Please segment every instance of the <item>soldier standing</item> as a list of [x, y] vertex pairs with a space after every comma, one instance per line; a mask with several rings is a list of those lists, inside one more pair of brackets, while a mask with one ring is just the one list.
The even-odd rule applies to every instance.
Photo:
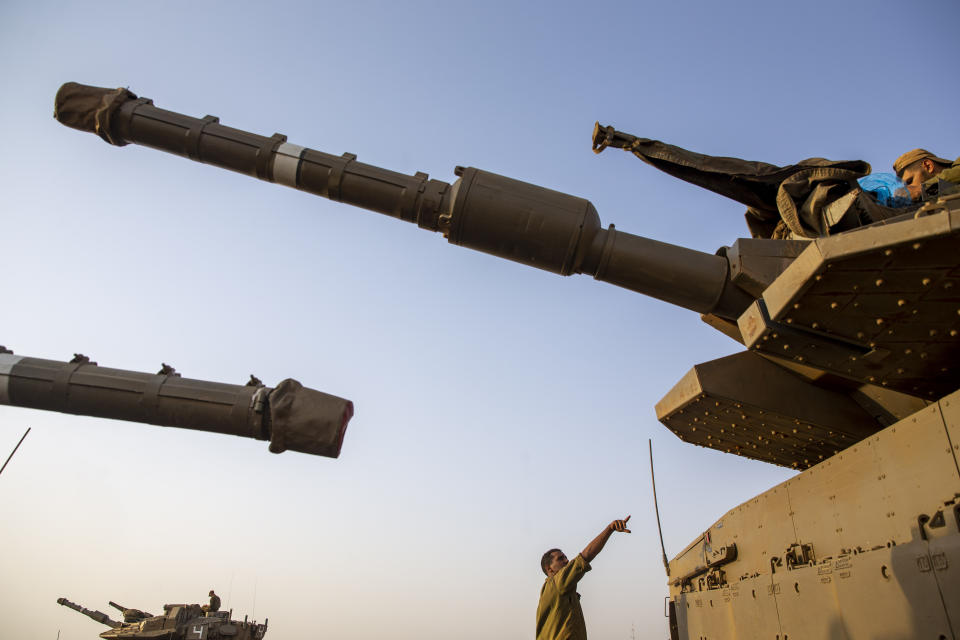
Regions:
[[591, 569], [590, 563], [600, 552], [613, 532], [631, 533], [626, 524], [630, 518], [629, 514], [625, 519], [613, 521], [570, 563], [560, 549], [551, 549], [544, 554], [541, 560], [541, 567], [547, 578], [541, 590], [536, 619], [536, 640], [587, 640], [586, 628], [580, 603], [580, 596], [576, 589], [577, 584], [584, 574]]

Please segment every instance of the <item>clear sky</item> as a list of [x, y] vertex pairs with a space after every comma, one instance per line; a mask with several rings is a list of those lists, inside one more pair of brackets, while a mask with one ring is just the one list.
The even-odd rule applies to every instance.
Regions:
[[647, 439], [653, 439], [664, 538], [671, 557], [730, 508], [791, 476], [787, 470], [683, 444], [656, 421], [653, 406], [693, 364], [736, 352], [740, 346], [701, 323], [697, 315], [582, 276], [564, 278], [453, 246], [415, 226], [144, 148], [116, 148], [53, 121], [53, 96], [63, 81], [126, 87], [166, 108], [266, 135], [281, 131], [292, 142], [410, 174], [420, 170], [450, 182], [456, 165], [474, 166], [591, 199], [605, 225], [710, 252], [747, 234], [740, 205], [668, 177], [619, 150], [593, 155], [588, 147], [594, 121], [705, 153], [787, 164], [812, 156], [866, 160], [882, 171], [902, 152], [920, 145], [950, 159], [960, 153], [955, 47], [960, 8], [956, 0], [899, 2], [181, 2], [62, 3], [10, 0], [0, 4], [0, 222], [3, 287], [0, 343], [22, 355], [64, 360], [81, 351], [105, 366], [151, 371], [168, 362], [187, 377], [242, 383], [253, 372], [271, 386], [288, 376], [356, 403], [340, 460], [268, 452], [265, 442], [4, 407], [0, 408], [0, 453], [5, 457], [28, 426], [34, 429], [0, 479], [0, 618], [6, 638], [90, 639], [105, 628], [56, 604], [60, 596], [106, 611], [108, 599], [157, 613], [165, 602], [200, 602], [213, 587], [236, 614], [270, 619], [269, 639], [531, 639], [543, 551], [555, 545], [575, 554], [612, 519], [632, 514], [632, 535], [615, 535], [580, 586], [591, 639], [663, 638], [665, 585], [650, 488]]

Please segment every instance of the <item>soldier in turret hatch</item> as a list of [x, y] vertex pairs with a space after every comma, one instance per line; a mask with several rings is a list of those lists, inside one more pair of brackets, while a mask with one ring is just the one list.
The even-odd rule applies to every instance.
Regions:
[[902, 154], [893, 164], [893, 169], [907, 186], [914, 201], [920, 200], [923, 195], [924, 189], [939, 180], [960, 184], [960, 158], [953, 162], [936, 156], [928, 150], [918, 148]]
[[210, 601], [208, 605], [204, 605], [202, 608], [204, 611], [210, 613], [219, 611], [221, 605], [221, 601], [220, 597], [216, 595], [214, 590], [211, 589], [209, 592]]
[[536, 640], [586, 640], [587, 636], [585, 623], [580, 603], [580, 596], [576, 590], [577, 584], [584, 574], [591, 569], [590, 563], [600, 552], [613, 532], [631, 532], [625, 527], [631, 516], [627, 516], [624, 520], [614, 520], [570, 563], [560, 549], [551, 549], [544, 554], [541, 560], [541, 567], [547, 578], [542, 588], [536, 616]]

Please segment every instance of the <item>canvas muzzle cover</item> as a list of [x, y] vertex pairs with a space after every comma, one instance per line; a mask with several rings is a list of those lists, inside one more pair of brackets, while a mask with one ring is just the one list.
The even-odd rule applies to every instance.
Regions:
[[271, 424], [271, 438], [269, 450], [274, 453], [280, 453], [288, 449], [305, 453], [335, 458], [339, 456], [347, 424], [353, 415], [353, 403], [349, 400], [304, 387], [297, 380], [285, 379], [274, 388], [269, 397], [269, 408]]
[[56, 94], [54, 116], [58, 121], [66, 126], [80, 130], [95, 133], [108, 142], [117, 146], [127, 145], [125, 141], [113, 138], [111, 134], [111, 119], [116, 110], [126, 101], [138, 98], [135, 94], [124, 88], [111, 89], [89, 86], [71, 82], [62, 85]]

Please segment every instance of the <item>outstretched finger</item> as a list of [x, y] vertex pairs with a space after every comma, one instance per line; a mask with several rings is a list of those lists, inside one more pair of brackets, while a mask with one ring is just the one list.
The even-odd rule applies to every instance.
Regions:
[[623, 521], [625, 523], [629, 521], [631, 517], [629, 514]]

